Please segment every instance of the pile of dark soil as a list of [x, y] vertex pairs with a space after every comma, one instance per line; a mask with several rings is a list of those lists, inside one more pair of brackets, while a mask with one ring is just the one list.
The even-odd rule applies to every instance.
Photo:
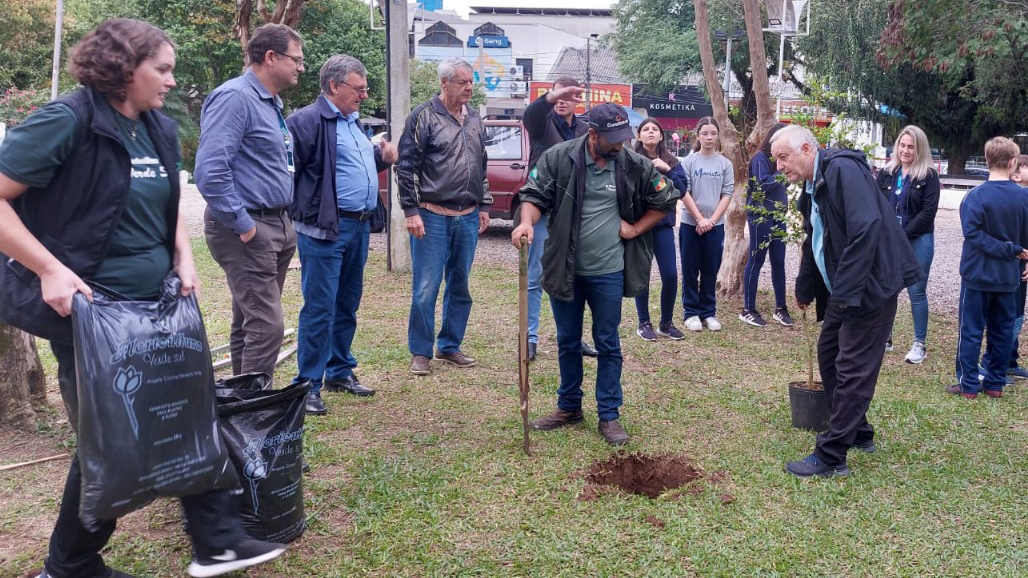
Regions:
[[682, 457], [673, 455], [651, 456], [639, 453], [631, 454], [618, 453], [606, 461], [594, 463], [588, 470], [585, 478], [589, 484], [613, 486], [630, 493], [656, 498], [666, 491], [682, 487], [700, 479], [702, 475], [699, 470]]

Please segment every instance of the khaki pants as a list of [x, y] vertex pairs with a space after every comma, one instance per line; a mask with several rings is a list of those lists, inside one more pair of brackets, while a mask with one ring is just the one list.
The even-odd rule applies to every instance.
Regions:
[[281, 305], [281, 296], [289, 264], [296, 250], [296, 233], [287, 213], [276, 216], [253, 216], [258, 231], [248, 243], [243, 243], [239, 236], [218, 223], [207, 209], [204, 216], [205, 237], [212, 256], [225, 272], [232, 299], [232, 316], [230, 345], [233, 375], [258, 372], [274, 375], [275, 364], [284, 333], [284, 323]]

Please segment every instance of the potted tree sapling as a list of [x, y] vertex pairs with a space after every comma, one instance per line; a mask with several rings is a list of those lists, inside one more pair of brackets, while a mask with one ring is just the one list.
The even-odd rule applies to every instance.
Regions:
[[[820, 432], [826, 430], [829, 412], [824, 390], [821, 382], [815, 379], [814, 364], [814, 350], [818, 329], [817, 321], [809, 316], [810, 307], [801, 310], [800, 328], [804, 336], [805, 344], [806, 376], [805, 380], [789, 382], [789, 394], [792, 424], [796, 428], [809, 429]], [[784, 223], [786, 227], [772, 229], [772, 238], [794, 246], [800, 252], [806, 235], [803, 226], [803, 218], [796, 204], [799, 195], [803, 194], [800, 185], [789, 185], [780, 173], [776, 178], [786, 185], [788, 203], [784, 204], [778, 201], [772, 203], [772, 208], [765, 207], [764, 192], [755, 181], [755, 177], [751, 177], [754, 183], [752, 197], [753, 201], [747, 209], [756, 223], [772, 221]], [[764, 246], [770, 243], [771, 239], [763, 241]]]

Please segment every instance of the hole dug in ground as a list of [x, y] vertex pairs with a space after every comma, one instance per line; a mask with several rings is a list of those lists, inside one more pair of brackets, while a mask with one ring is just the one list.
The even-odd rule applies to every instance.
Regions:
[[612, 486], [627, 492], [652, 498], [656, 498], [666, 491], [676, 489], [699, 480], [703, 476], [698, 469], [681, 456], [671, 455], [651, 456], [640, 453], [629, 454], [619, 453], [604, 461], [594, 463], [587, 471], [585, 479], [588, 484], [582, 496], [584, 500], [593, 499], [603, 492], [596, 486]]

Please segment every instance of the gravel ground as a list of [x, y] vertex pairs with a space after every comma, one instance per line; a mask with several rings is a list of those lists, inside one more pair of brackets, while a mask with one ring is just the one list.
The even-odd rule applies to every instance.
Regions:
[[[935, 235], [935, 254], [927, 290], [930, 307], [933, 314], [956, 316], [957, 303], [959, 291], [959, 261], [962, 237], [957, 210], [940, 209], [937, 213]], [[493, 220], [490, 227], [480, 240], [475, 262], [506, 266], [517, 268], [517, 251], [510, 245], [511, 221]], [[203, 236], [202, 220], [205, 203], [193, 185], [184, 186], [180, 207], [192, 236]], [[790, 296], [792, 295], [792, 282], [797, 271], [798, 253], [796, 247], [788, 246], [786, 259], [787, 283]], [[369, 245], [372, 251], [386, 251], [386, 239], [384, 234], [373, 234]], [[764, 290], [771, 291], [770, 265], [766, 262], [761, 272], [760, 287]], [[659, 279], [655, 266], [651, 275], [654, 282]], [[905, 290], [901, 295], [901, 301], [908, 301]]]

